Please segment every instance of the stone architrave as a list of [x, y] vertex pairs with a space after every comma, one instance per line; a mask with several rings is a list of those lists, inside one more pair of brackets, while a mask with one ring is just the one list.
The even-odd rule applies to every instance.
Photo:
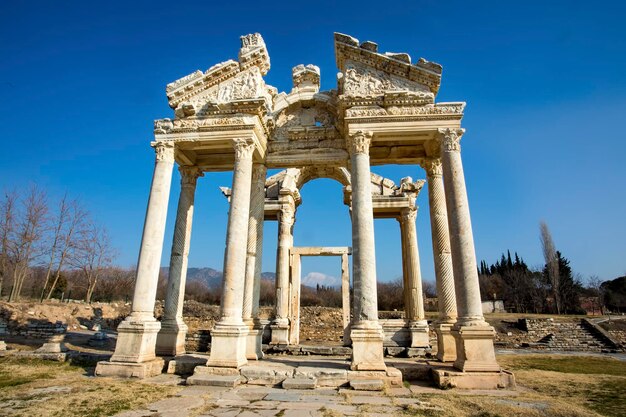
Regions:
[[118, 335], [115, 351], [109, 362], [99, 362], [95, 371], [95, 375], [110, 376], [130, 376], [145, 377], [161, 373], [164, 361], [155, 356], [156, 337], [162, 325], [154, 318], [154, 309], [165, 229], [168, 203], [174, 159], [174, 144], [170, 142], [157, 142], [152, 144], [156, 152], [156, 159], [137, 268], [137, 274], [131, 311], [130, 315], [120, 323], [117, 329]]
[[293, 245], [293, 226], [295, 219], [295, 206], [291, 195], [286, 195], [282, 204], [279, 216], [277, 256], [276, 267], [276, 303], [275, 318], [271, 325], [271, 345], [285, 346], [289, 344], [289, 282], [290, 260], [290, 251]]
[[450, 246], [450, 238], [444, 188], [442, 167], [440, 159], [428, 159], [421, 163], [427, 174], [432, 241], [438, 301], [439, 318], [434, 325], [438, 343], [437, 356], [438, 360], [444, 362], [456, 361], [456, 343], [452, 335], [451, 330], [456, 321], [457, 312], [452, 260]]
[[263, 358], [262, 345], [263, 328], [259, 318], [259, 305], [261, 273], [265, 191], [266, 168], [263, 164], [254, 164], [253, 169], [250, 202], [250, 212], [248, 230], [247, 250], [245, 280], [243, 311], [242, 315], [244, 323], [250, 328], [247, 340], [246, 355], [248, 360], [255, 360]]
[[401, 224], [401, 232], [404, 237], [401, 241], [406, 245], [404, 251], [406, 257], [404, 260], [407, 275], [405, 280], [406, 284], [404, 289], [406, 296], [406, 316], [411, 336], [411, 347], [430, 347], [428, 322], [425, 320], [423, 296], [421, 272], [418, 247], [417, 242], [416, 219], [417, 215], [417, 207], [403, 208], [400, 220]]
[[495, 336], [495, 330], [483, 318], [478, 276], [470, 214], [460, 151], [460, 141], [465, 129], [440, 129], [439, 133], [448, 218], [458, 317], [456, 324], [451, 329], [456, 341], [457, 356], [454, 365], [458, 370], [479, 372], [498, 371], [502, 370], [496, 360], [493, 341]]
[[181, 174], [181, 189], [179, 199], [170, 260], [168, 282], [161, 328], [157, 337], [156, 354], [166, 356], [177, 356], [185, 353], [185, 339], [188, 329], [183, 320], [183, 309], [189, 250], [191, 237], [195, 192], [197, 180], [204, 173], [196, 166], [180, 166], [179, 170]]
[[351, 370], [386, 370], [383, 355], [383, 331], [378, 319], [376, 270], [372, 198], [371, 192], [369, 148], [373, 136], [370, 132], [357, 131], [349, 135], [346, 141], [351, 163], [352, 187], [352, 224], [353, 256], [354, 316], [351, 331], [351, 338], [353, 348]]
[[233, 144], [235, 152], [235, 163], [233, 173], [233, 183], [227, 230], [222, 297], [221, 302], [221, 318], [215, 325], [211, 333], [211, 349], [207, 367], [220, 367], [239, 368], [247, 363], [246, 352], [246, 340], [250, 328], [242, 321], [248, 229], [250, 206], [254, 143], [246, 139], [234, 139]]

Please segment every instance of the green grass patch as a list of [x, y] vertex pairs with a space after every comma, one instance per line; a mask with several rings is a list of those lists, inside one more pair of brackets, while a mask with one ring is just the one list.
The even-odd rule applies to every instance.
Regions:
[[6, 372], [0, 372], [0, 389], [6, 388], [13, 387], [26, 384], [39, 380], [46, 379], [50, 379], [54, 378], [54, 375], [50, 373], [41, 373], [33, 374], [26, 376], [13, 375], [13, 374]]
[[585, 390], [585, 395], [587, 398], [587, 406], [597, 412], [608, 417], [623, 417], [626, 409], [626, 378], [621, 378], [609, 379], [605, 378], [591, 389]]
[[618, 376], [626, 376], [626, 362], [611, 358], [605, 358], [585, 356], [574, 356], [560, 357], [536, 355], [528, 356], [509, 356], [501, 359], [501, 364], [504, 366], [513, 370], [528, 370], [533, 369], [565, 373], [582, 374], [592, 374]]

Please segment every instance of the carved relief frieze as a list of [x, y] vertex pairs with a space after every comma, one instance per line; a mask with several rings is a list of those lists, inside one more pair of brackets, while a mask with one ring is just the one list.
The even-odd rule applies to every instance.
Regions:
[[387, 110], [379, 106], [355, 106], [357, 107], [352, 107], [346, 110], [345, 117], [366, 117], [385, 116], [388, 114]]
[[225, 103], [234, 100], [246, 99], [260, 97], [266, 93], [263, 88], [264, 84], [260, 71], [257, 67], [253, 67], [248, 70], [239, 74], [232, 79], [220, 84], [217, 96], [217, 103]]
[[331, 139], [337, 137], [337, 132], [335, 126], [335, 115], [322, 105], [317, 105], [312, 107], [306, 108], [299, 107], [295, 108], [288, 108], [279, 114], [275, 119], [275, 128], [272, 136], [271, 141], [293, 141], [308, 138], [317, 139]]
[[413, 106], [400, 107], [396, 106], [391, 106], [387, 108], [387, 112], [391, 115], [433, 115], [462, 114], [464, 109], [464, 103], [456, 103], [448, 105], [433, 105], [417, 107]]
[[406, 91], [422, 93], [426, 97], [431, 97], [434, 101], [434, 95], [427, 86], [418, 83], [362, 64], [350, 61], [346, 65], [346, 69], [343, 76], [339, 79], [340, 92], [347, 96], [355, 96], [362, 97], [382, 95], [386, 92], [391, 91]]

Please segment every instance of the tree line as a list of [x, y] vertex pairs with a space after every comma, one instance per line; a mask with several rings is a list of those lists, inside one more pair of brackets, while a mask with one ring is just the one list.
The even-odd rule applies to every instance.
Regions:
[[591, 277], [587, 286], [584, 286], [580, 275], [574, 274], [570, 265], [570, 261], [556, 248], [546, 222], [540, 222], [540, 241], [545, 262], [543, 266], [538, 268], [530, 268], [516, 252], [511, 256], [510, 250], [497, 261], [489, 266], [485, 260], [481, 261], [478, 270], [482, 301], [500, 299], [504, 301], [505, 309], [510, 312], [527, 313], [564, 314], [585, 314], [581, 301], [585, 297], [590, 298], [599, 304], [597, 309], [602, 310], [602, 294], [601, 281], [596, 277]]
[[[116, 252], [112, 247], [106, 229], [95, 221], [93, 217], [78, 200], [65, 195], [57, 200], [50, 199], [39, 187], [32, 186], [28, 189], [5, 191], [0, 202], [0, 297], [8, 296], [9, 301], [18, 301], [22, 297], [43, 300], [68, 298], [81, 299], [88, 303], [92, 301], [129, 301], [133, 291], [136, 272], [135, 267], [123, 268], [114, 265]], [[615, 282], [603, 282], [593, 276], [585, 287], [579, 275], [573, 273], [568, 259], [556, 248], [547, 225], [543, 221], [540, 225], [540, 240], [545, 262], [542, 267], [530, 268], [518, 254], [508, 251], [492, 264], [481, 261], [478, 270], [482, 301], [502, 299], [507, 311], [525, 313], [584, 314], [580, 301], [585, 297], [599, 303], [598, 310], [606, 303], [615, 310], [624, 310], [625, 278]], [[301, 288], [301, 306], [318, 305], [339, 308], [342, 304], [341, 289], [319, 285]], [[404, 302], [402, 279], [389, 282], [379, 282], [377, 287], [379, 309], [383, 311], [403, 310]], [[221, 290], [209, 288], [203, 281], [187, 281], [186, 298], [210, 304], [220, 304]], [[273, 305], [275, 301], [274, 280], [261, 279], [260, 305]], [[167, 273], [160, 272], [157, 299], [164, 299], [167, 285]], [[435, 285], [430, 281], [423, 281], [424, 297], [436, 297]]]
[[9, 301], [17, 301], [24, 295], [42, 300], [53, 298], [71, 286], [89, 303], [92, 299], [97, 286], [104, 271], [112, 268], [114, 254], [106, 229], [96, 221], [77, 199], [70, 198], [67, 194], [57, 201], [50, 199], [45, 192], [35, 185], [25, 190], [17, 190], [5, 191], [0, 202], [0, 297], [7, 292]]

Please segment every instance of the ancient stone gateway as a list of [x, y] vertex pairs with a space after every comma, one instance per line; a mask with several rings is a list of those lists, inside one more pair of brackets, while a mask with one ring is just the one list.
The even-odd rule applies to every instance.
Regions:
[[[300, 306], [301, 264], [301, 257], [306, 256], [341, 256], [341, 278], [343, 337], [344, 342], [349, 341], [351, 315], [350, 306], [350, 293], [349, 256], [352, 252], [350, 247], [292, 247], [290, 251], [289, 308], [289, 320], [290, 324], [288, 340], [289, 344], [299, 344]], [[273, 341], [273, 343], [280, 344], [281, 340]], [[344, 344], [349, 347], [349, 342]]]
[[[503, 373], [497, 362], [493, 346], [494, 330], [483, 318], [469, 209], [460, 150], [464, 102], [435, 103], [443, 67], [421, 58], [414, 64], [406, 53], [379, 53], [377, 44], [336, 33], [335, 52], [339, 72], [336, 90], [320, 91], [320, 71], [315, 65], [298, 65], [292, 70], [293, 88], [289, 93], [279, 92], [263, 80], [271, 65], [265, 44], [260, 34], [243, 35], [237, 61], [230, 60], [191, 74], [167, 85], [166, 94], [176, 117], [154, 121], [156, 160], [140, 252], [131, 314], [119, 325], [115, 353], [108, 362], [99, 362], [95, 374], [144, 377], [162, 372], [163, 357], [183, 354], [186, 327], [181, 318], [197, 177], [216, 171], [233, 171], [232, 190], [224, 190], [230, 200], [226, 239], [221, 317], [212, 331], [210, 356], [203, 372], [236, 373], [250, 360], [261, 359], [261, 326], [258, 317], [258, 304], [264, 219], [279, 221], [276, 290], [276, 318], [271, 324], [273, 344], [289, 344], [289, 305], [290, 255], [293, 245], [292, 229], [301, 185], [314, 178], [332, 178], [344, 184], [344, 202], [350, 207], [352, 223], [352, 274], [354, 295], [350, 333], [352, 346], [351, 371], [363, 374], [386, 371], [383, 355], [384, 332], [377, 315], [376, 266], [373, 225], [375, 216], [400, 219], [408, 325], [416, 345], [428, 340], [423, 311], [415, 221], [415, 199], [424, 182], [405, 178], [399, 186], [370, 172], [371, 166], [390, 164], [419, 165], [426, 170], [440, 317], [436, 323], [439, 360], [454, 365], [435, 370], [438, 378], [459, 386], [493, 387], [512, 383], [512, 376]], [[171, 254], [167, 297], [162, 322], [155, 320], [154, 309], [173, 163], [178, 163], [182, 181]], [[278, 174], [266, 179], [266, 170], [286, 168]]]

